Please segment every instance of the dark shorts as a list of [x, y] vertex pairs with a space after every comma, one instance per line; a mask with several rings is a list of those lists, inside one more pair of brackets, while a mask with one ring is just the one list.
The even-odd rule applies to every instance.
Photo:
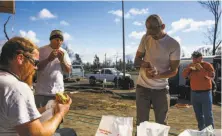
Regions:
[[62, 128], [57, 130], [56, 130], [55, 134], [52, 136], [77, 136], [76, 131], [75, 133], [74, 129], [70, 128]]

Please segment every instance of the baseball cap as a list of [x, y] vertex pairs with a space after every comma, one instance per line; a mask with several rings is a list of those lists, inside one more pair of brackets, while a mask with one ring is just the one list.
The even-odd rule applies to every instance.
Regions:
[[[146, 21], [147, 33], [149, 35], [154, 35], [158, 34], [161, 30], [161, 26], [163, 25], [163, 22], [160, 16], [155, 14], [153, 14], [149, 16]], [[149, 23], [149, 28], [147, 25], [148, 21]]]
[[198, 58], [202, 56], [202, 53], [198, 51], [194, 51], [191, 56], [193, 58]]
[[64, 39], [62, 31], [58, 30], [53, 30], [50, 35], [50, 40], [51, 40], [55, 38], [60, 38], [63, 42]]

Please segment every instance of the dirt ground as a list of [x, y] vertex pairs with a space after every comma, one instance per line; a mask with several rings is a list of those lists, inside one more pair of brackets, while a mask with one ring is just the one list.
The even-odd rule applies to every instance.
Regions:
[[[78, 92], [70, 95], [73, 101], [70, 112], [68, 114], [65, 118], [62, 127], [67, 127], [72, 128], [76, 130], [78, 136], [94, 136], [99, 125], [102, 115], [112, 115], [129, 117], [133, 117], [134, 125], [134, 133], [135, 135], [136, 109], [135, 100], [131, 100], [121, 99], [119, 96], [108, 93], [99, 93], [83, 92], [79, 89]], [[176, 136], [184, 130], [187, 129], [197, 129], [197, 124], [192, 107], [188, 108], [179, 109], [173, 106], [169, 109], [169, 118], [168, 120], [170, 128], [169, 136]], [[215, 124], [215, 129], [221, 129], [221, 106], [213, 105], [213, 109]], [[150, 117], [150, 121], [154, 121], [154, 117], [153, 110], [151, 110]]]

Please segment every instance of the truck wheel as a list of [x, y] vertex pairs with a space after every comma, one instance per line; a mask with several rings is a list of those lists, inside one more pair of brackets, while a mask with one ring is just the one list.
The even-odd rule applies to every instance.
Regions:
[[95, 77], [90, 77], [89, 80], [90, 85], [95, 85], [96, 84], [96, 80]]
[[131, 78], [130, 80], [130, 89], [133, 89], [134, 87], [134, 82]]

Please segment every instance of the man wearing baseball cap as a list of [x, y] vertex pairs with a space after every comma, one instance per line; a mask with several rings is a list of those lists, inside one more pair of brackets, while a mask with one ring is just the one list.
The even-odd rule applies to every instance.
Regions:
[[155, 115], [155, 121], [158, 123], [167, 125], [167, 118], [170, 102], [168, 78], [175, 76], [177, 73], [180, 60], [180, 46], [178, 42], [174, 39], [164, 32], [165, 25], [159, 15], [153, 14], [148, 17], [145, 23], [147, 31], [145, 35], [142, 38], [136, 54], [135, 61], [134, 63], [135, 67], [139, 68], [139, 75], [137, 80], [136, 95], [137, 117], [137, 125], [145, 121], [149, 121], [149, 114], [150, 108], [152, 103]]
[[58, 30], [53, 30], [50, 35], [49, 39], [51, 43], [45, 46], [44, 46], [39, 49], [39, 60], [40, 62], [38, 66], [37, 81], [35, 91], [35, 98], [36, 106], [39, 107], [44, 107], [47, 103], [50, 100], [54, 100], [55, 98], [55, 94], [59, 92], [63, 92], [64, 90], [63, 73], [69, 73], [71, 70], [71, 61], [66, 50], [64, 50], [61, 46], [64, 40], [63, 34], [62, 31]]
[[192, 58], [193, 62], [190, 64], [184, 69], [182, 74], [184, 78], [188, 78], [190, 79], [191, 95], [191, 100], [198, 124], [198, 126], [199, 130], [203, 130], [204, 128], [210, 126], [211, 124], [213, 128], [214, 126], [213, 114], [212, 109], [212, 89], [212, 83], [215, 75], [215, 71], [212, 64], [211, 64], [207, 62], [203, 61], [202, 53], [195, 50], [192, 54]]

